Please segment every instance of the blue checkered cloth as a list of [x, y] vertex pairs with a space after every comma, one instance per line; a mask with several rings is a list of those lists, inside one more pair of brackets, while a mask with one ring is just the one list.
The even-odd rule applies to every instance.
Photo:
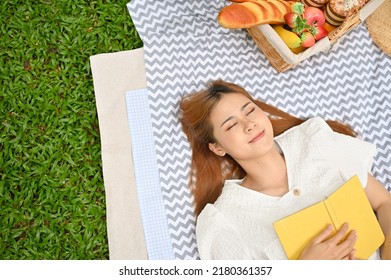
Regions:
[[131, 134], [132, 153], [134, 164], [134, 169], [140, 210], [145, 236], [148, 255], [148, 259], [155, 260], [174, 259], [166, 214], [161, 191], [153, 138], [151, 119], [148, 103], [148, 93], [146, 89], [143, 89], [126, 92], [126, 102], [129, 127]]

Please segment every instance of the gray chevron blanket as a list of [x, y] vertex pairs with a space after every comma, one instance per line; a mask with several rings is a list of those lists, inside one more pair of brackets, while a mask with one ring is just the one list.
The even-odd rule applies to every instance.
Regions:
[[[282, 73], [275, 71], [244, 30], [229, 30], [221, 28], [216, 22], [216, 17], [220, 9], [228, 3], [224, 0], [170, 0], [164, 1], [142, 0], [132, 0], [128, 6], [131, 17], [144, 43], [147, 83], [147, 104], [140, 104], [139, 110], [147, 110], [150, 114], [153, 156], [157, 164], [157, 183], [160, 189], [164, 207], [173, 257], [177, 259], [198, 259], [194, 228], [194, 220], [191, 194], [187, 185], [191, 153], [186, 138], [177, 119], [178, 103], [182, 96], [203, 88], [209, 80], [218, 78], [237, 83], [244, 87], [256, 97], [299, 117], [306, 118], [317, 116], [341, 121], [354, 127], [362, 138], [377, 145], [377, 152], [373, 169], [373, 173], [391, 192], [391, 59], [375, 46], [367, 31], [365, 24], [360, 25], [342, 38], [331, 50], [311, 57], [294, 68]], [[150, 252], [161, 249], [149, 247]], [[143, 220], [151, 226], [154, 222]], [[157, 253], [155, 258], [165, 258]]]

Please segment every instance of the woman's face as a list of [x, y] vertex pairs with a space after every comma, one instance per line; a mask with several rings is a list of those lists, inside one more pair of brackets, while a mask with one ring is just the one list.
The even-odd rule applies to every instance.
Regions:
[[239, 93], [230, 93], [223, 96], [212, 111], [210, 117], [210, 121], [213, 128], [213, 136], [217, 143], [210, 143], [209, 148], [218, 155], [223, 156], [227, 153], [238, 162], [245, 160], [258, 158], [274, 148], [273, 136], [274, 138], [272, 125], [265, 112], [261, 110], [258, 106], [245, 96]]

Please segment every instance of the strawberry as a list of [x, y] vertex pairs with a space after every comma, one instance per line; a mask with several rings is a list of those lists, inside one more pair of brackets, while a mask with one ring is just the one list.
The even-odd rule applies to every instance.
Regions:
[[299, 15], [293, 12], [291, 12], [286, 14], [285, 13], [284, 18], [287, 24], [290, 28], [295, 28], [297, 25], [297, 20], [299, 16]]
[[313, 35], [309, 32], [303, 32], [300, 37], [301, 41], [301, 46], [308, 48], [313, 46], [315, 43], [315, 39]]
[[297, 16], [289, 15], [288, 18], [289, 22], [288, 22], [286, 18], [284, 19], [287, 21], [288, 25], [292, 18], [294, 27], [289, 26], [292, 28], [292, 32], [293, 32], [300, 36], [301, 33], [307, 31], [309, 27], [311, 26], [307, 24], [307, 20], [303, 17], [304, 15], [305, 6], [300, 2], [296, 2], [291, 6], [291, 10], [292, 12], [287, 14], [294, 14]]
[[313, 34], [316, 41], [317, 41], [327, 36], [328, 34], [328, 32], [324, 27], [320, 26], [316, 26], [318, 27], [314, 27], [314, 32]]

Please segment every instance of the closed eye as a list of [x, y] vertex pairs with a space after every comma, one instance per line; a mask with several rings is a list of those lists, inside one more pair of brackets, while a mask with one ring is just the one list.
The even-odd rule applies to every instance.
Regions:
[[251, 114], [253, 111], [254, 113], [255, 108], [253, 108], [245, 115], [247, 116]]
[[231, 125], [225, 130], [228, 131], [236, 125], [238, 123], [235, 123]]

